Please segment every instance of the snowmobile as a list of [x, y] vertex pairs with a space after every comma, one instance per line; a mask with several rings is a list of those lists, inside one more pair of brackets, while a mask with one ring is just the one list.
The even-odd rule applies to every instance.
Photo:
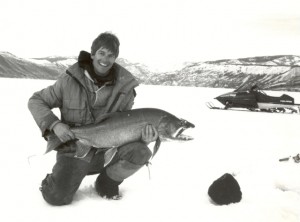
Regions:
[[217, 100], [225, 106], [223, 108], [217, 107], [211, 102], [206, 103], [207, 107], [211, 109], [225, 109], [225, 110], [235, 108], [240, 108], [252, 111], [274, 112], [279, 113], [300, 113], [300, 104], [294, 104], [294, 98], [288, 95], [284, 94], [279, 97], [270, 96], [268, 95], [256, 85], [255, 85], [247, 89], [242, 89], [240, 87], [232, 92], [226, 93], [219, 96], [215, 98]]

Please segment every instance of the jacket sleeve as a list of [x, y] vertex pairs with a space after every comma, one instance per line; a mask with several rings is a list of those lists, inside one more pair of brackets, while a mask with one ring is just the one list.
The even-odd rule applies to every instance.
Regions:
[[40, 91], [34, 93], [31, 97], [28, 102], [28, 107], [36, 123], [40, 129], [42, 133], [42, 136], [45, 136], [47, 133], [55, 123], [59, 121], [59, 119], [52, 111], [53, 108], [61, 107], [62, 105], [62, 91], [64, 83], [65, 82], [64, 77], [60, 77], [54, 84]]

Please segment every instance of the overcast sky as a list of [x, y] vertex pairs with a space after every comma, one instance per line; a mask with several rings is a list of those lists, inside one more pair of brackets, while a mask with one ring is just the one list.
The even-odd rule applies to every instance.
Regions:
[[117, 35], [121, 41], [120, 56], [134, 62], [141, 62], [151, 66], [168, 67], [184, 62], [246, 57], [254, 56], [288, 54], [300, 55], [300, 0], [183, 0], [151, 0], [147, 1], [139, 0], [87, 0], [83, 1], [73, 0], [1, 0], [0, 25], [0, 51], [8, 51], [19, 57], [29, 58], [56, 55], [68, 56], [73, 55], [77, 56], [80, 50], [89, 50], [92, 42], [101, 32], [110, 31]]

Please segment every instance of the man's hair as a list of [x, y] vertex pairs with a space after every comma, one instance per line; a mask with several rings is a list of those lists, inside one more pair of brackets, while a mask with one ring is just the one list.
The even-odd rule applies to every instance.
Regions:
[[103, 32], [105, 33], [101, 33], [93, 42], [91, 48], [91, 54], [94, 55], [98, 49], [102, 47], [107, 49], [111, 51], [117, 58], [119, 54], [119, 49], [120, 43], [118, 38], [114, 34], [107, 32]]

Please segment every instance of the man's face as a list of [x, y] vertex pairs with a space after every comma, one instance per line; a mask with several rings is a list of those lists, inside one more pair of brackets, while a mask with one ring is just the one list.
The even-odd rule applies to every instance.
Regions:
[[92, 55], [91, 57], [93, 61], [93, 64], [96, 74], [100, 76], [106, 76], [113, 65], [116, 59], [116, 56], [109, 50], [103, 47], [101, 47], [96, 51], [95, 55]]

